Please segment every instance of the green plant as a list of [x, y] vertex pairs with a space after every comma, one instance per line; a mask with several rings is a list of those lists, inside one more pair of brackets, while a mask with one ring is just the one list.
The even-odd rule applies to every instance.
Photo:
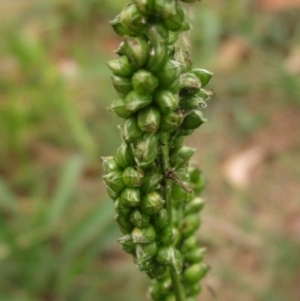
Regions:
[[[104, 181], [110, 196], [114, 201], [116, 213], [115, 219], [124, 236], [118, 239], [124, 250], [132, 255], [139, 270], [145, 271], [152, 280], [150, 294], [153, 300], [161, 300], [192, 301], [201, 290], [200, 281], [210, 268], [202, 262], [205, 249], [199, 248], [195, 233], [200, 224], [199, 213], [204, 205], [203, 199], [194, 196], [201, 193], [205, 183], [203, 176], [197, 167], [187, 164], [196, 150], [182, 145], [184, 138], [206, 121], [201, 112], [210, 96], [210, 92], [204, 89], [213, 74], [203, 69], [193, 69], [188, 52], [179, 48], [175, 44], [180, 33], [192, 29], [186, 12], [177, 0], [135, 0], [126, 5], [122, 12], [111, 22], [113, 28], [124, 40], [116, 51], [119, 57], [107, 63], [112, 72], [112, 82], [120, 98], [112, 103], [110, 109], [125, 121], [120, 130], [123, 142], [113, 156], [103, 158]], [[182, 1], [191, 3], [196, 1]]]

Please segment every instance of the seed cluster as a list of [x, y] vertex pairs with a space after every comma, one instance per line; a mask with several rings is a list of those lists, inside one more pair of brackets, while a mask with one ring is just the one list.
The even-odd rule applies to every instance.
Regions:
[[[119, 15], [110, 22], [115, 32], [124, 39], [116, 51], [119, 57], [107, 63], [112, 72], [112, 82], [120, 98], [114, 101], [109, 109], [125, 121], [120, 128], [122, 143], [113, 156], [102, 158], [104, 174], [103, 178], [109, 195], [113, 200], [116, 213], [115, 219], [123, 235], [118, 240], [124, 250], [132, 255], [139, 270], [146, 272], [151, 279], [150, 296], [155, 301], [194, 301], [196, 295], [202, 290], [198, 280], [204, 277], [209, 268], [202, 261], [206, 249], [199, 248], [195, 233], [200, 225], [199, 213], [205, 204], [199, 196], [204, 187], [205, 180], [198, 168], [187, 163], [196, 150], [183, 145], [184, 138], [206, 121], [203, 116], [201, 110], [206, 107], [206, 102], [211, 96], [209, 91], [204, 89], [213, 74], [203, 69], [193, 68], [188, 52], [174, 46], [180, 33], [191, 29], [187, 14], [177, 0], [134, 0], [127, 4]], [[181, 0], [189, 4], [197, 0]]]

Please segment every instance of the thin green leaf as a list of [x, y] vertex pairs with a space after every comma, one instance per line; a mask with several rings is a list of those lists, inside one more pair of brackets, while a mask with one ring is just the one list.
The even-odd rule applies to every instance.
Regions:
[[73, 195], [74, 188], [80, 176], [83, 166], [83, 162], [82, 158], [78, 157], [73, 157], [68, 160], [63, 169], [62, 172], [57, 189], [56, 190], [49, 206], [48, 213], [46, 218], [46, 222], [52, 223], [58, 220], [64, 213], [71, 199], [72, 193]]
[[1, 208], [8, 211], [12, 213], [16, 213], [18, 212], [18, 208], [16, 199], [12, 193], [9, 188], [4, 181], [0, 178], [0, 208]]
[[101, 240], [107, 228], [113, 225], [113, 207], [110, 201], [107, 200], [98, 205], [97, 208], [93, 208], [90, 213], [80, 222], [76, 223], [75, 227], [71, 230], [66, 238], [65, 246], [61, 254], [62, 258], [68, 258], [84, 248], [94, 240]]

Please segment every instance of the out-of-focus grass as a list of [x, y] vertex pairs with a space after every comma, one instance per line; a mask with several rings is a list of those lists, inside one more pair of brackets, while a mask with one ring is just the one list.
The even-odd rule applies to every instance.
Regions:
[[[28, 300], [90, 300], [129, 301], [146, 300], [146, 277], [141, 277], [130, 259], [115, 243], [116, 227], [113, 223], [112, 205], [105, 195], [101, 179], [100, 156], [112, 154], [120, 142], [116, 125], [121, 121], [105, 109], [117, 95], [113, 91], [105, 61], [113, 56], [113, 50], [120, 42], [106, 23], [125, 5], [124, 1], [75, 0], [17, 1], [1, 0], [0, 5], [0, 177], [0, 300], [24, 301]], [[191, 53], [195, 64], [216, 72], [210, 87], [217, 91], [205, 114], [210, 121], [187, 141], [198, 148], [195, 158], [207, 175], [209, 184], [206, 194], [208, 205], [203, 218], [203, 229], [198, 233], [209, 249], [207, 261], [213, 266], [205, 284], [201, 300], [253, 300], [257, 301], [282, 300], [298, 301], [300, 297], [298, 283], [300, 267], [299, 250], [299, 205], [299, 171], [297, 163], [300, 145], [292, 131], [299, 125], [295, 116], [299, 112], [300, 86], [299, 77], [292, 67], [298, 62], [287, 64], [300, 44], [298, 10], [273, 13], [257, 11], [251, 1], [202, 1], [194, 11], [194, 30], [191, 36]], [[249, 188], [240, 190], [227, 184], [221, 172], [222, 163], [232, 153], [243, 147], [262, 143], [273, 151], [261, 167], [255, 172]]]

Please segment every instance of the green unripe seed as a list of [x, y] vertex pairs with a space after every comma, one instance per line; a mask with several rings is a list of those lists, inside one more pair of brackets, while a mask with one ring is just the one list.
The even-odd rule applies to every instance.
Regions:
[[155, 242], [156, 237], [156, 233], [154, 227], [151, 225], [148, 226], [143, 228], [141, 228], [135, 227], [132, 232], [131, 235], [134, 243], [137, 244], [149, 244]]
[[114, 75], [116, 75], [122, 77], [129, 77], [134, 73], [134, 69], [130, 63], [127, 57], [128, 56], [122, 56], [118, 58], [111, 60], [107, 62], [108, 67], [110, 68]]
[[134, 36], [136, 35], [135, 32], [128, 28], [125, 24], [121, 22], [119, 16], [109, 22], [111, 26], [112, 26], [114, 30], [118, 35], [123, 37], [124, 36]]
[[154, 191], [144, 195], [141, 199], [140, 208], [145, 214], [152, 215], [156, 214], [159, 210], [163, 208], [165, 201], [164, 201], [159, 193], [155, 191]]
[[160, 86], [163, 87], [167, 87], [167, 86], [172, 84], [180, 75], [182, 71], [182, 65], [179, 63], [173, 60], [169, 60], [159, 71], [155, 73], [155, 75], [159, 81]]
[[145, 214], [138, 209], [135, 209], [130, 216], [130, 220], [136, 227], [143, 228], [148, 226], [150, 221], [150, 216]]
[[114, 206], [114, 208], [117, 213], [121, 215], [128, 216], [130, 215], [132, 211], [132, 207], [128, 206], [124, 201], [123, 199], [119, 198], [115, 201]]
[[148, 59], [149, 55], [149, 51], [150, 49], [148, 43], [144, 39], [137, 37], [125, 37], [124, 42], [124, 51], [128, 58], [134, 69], [138, 69], [145, 65]]
[[158, 130], [160, 123], [161, 114], [159, 110], [152, 106], [150, 106], [141, 110], [138, 114], [138, 124], [140, 128], [143, 132], [147, 132], [154, 133]]
[[180, 92], [179, 90], [180, 95], [186, 95], [184, 96], [194, 95], [198, 92], [199, 92], [201, 87], [201, 83], [197, 76], [193, 73], [192, 72], [188, 72], [181, 75], [180, 80]]
[[146, 14], [151, 14], [153, 12], [154, 2], [156, 0], [134, 0], [134, 2], [139, 10], [143, 13]]
[[191, 235], [183, 241], [181, 251], [182, 249], [183, 254], [185, 254], [193, 250], [198, 247], [198, 243], [196, 235]]
[[183, 279], [186, 283], [190, 284], [194, 284], [198, 282], [200, 279], [204, 277], [209, 270], [209, 268], [206, 264], [202, 263], [198, 263], [200, 264], [195, 264], [190, 266], [184, 271], [183, 275]]
[[107, 186], [114, 191], [118, 193], [120, 193], [126, 186], [123, 180], [123, 177], [122, 172], [121, 172], [116, 171], [112, 172], [103, 176], [104, 181]]
[[176, 234], [176, 233], [175, 229], [169, 226], [168, 226], [164, 228], [159, 232], [158, 231], [158, 236], [157, 240], [162, 244], [164, 245], [168, 245], [174, 241]]
[[153, 224], [156, 230], [159, 230], [157, 231], [164, 229], [168, 224], [168, 215], [166, 209], [162, 208], [153, 216]]
[[126, 251], [126, 252], [131, 254], [134, 253], [135, 253], [136, 247], [136, 246], [133, 242], [133, 240], [130, 234], [128, 234], [126, 235], [121, 237], [116, 240], [122, 245], [122, 249]]
[[126, 119], [132, 116], [133, 114], [133, 112], [128, 110], [125, 105], [125, 103], [124, 99], [118, 99], [114, 101], [109, 108], [109, 110], [113, 112], [118, 116]]
[[122, 11], [119, 16], [120, 20], [121, 23], [125, 24], [128, 28], [137, 33], [141, 34], [144, 32], [146, 24], [146, 19], [144, 15], [139, 11], [134, 3], [128, 3]]
[[104, 174], [107, 174], [114, 171], [121, 171], [121, 167], [118, 165], [113, 156], [108, 156], [110, 157], [101, 157], [102, 165], [103, 170]]
[[125, 205], [131, 207], [136, 207], [139, 205], [140, 201], [140, 190], [137, 188], [132, 188], [128, 187], [124, 189], [120, 197], [120, 198]]
[[156, 89], [158, 85], [158, 81], [154, 75], [150, 72], [146, 70], [142, 69], [141, 69], [135, 73], [132, 78], [132, 85], [134, 88], [134, 90], [141, 94], [150, 94]]
[[[147, 244], [137, 244], [136, 247], [136, 251], [137, 261], [139, 265], [148, 261], [153, 258], [156, 254], [158, 249], [157, 245], [154, 241], [153, 243]], [[154, 265], [152, 263], [148, 270], [152, 270], [154, 267]]]
[[171, 155], [170, 160], [171, 164], [174, 168], [178, 168], [186, 164], [192, 156], [195, 153], [196, 149], [185, 146], [182, 146], [177, 152]]
[[205, 253], [206, 253], [206, 249], [204, 248], [196, 248], [190, 251], [185, 253], [184, 256], [185, 261], [189, 263], [189, 264], [193, 264], [198, 263], [202, 261]]
[[156, 255], [155, 258], [157, 262], [164, 265], [168, 265], [172, 264], [175, 260], [175, 250], [173, 246], [160, 246], [158, 250]]
[[183, 129], [188, 130], [193, 130], [197, 128], [207, 121], [203, 116], [201, 111], [197, 110], [193, 110], [186, 116], [185, 116], [181, 126], [182, 126]]
[[152, 271], [149, 271], [148, 276], [152, 279], [159, 279], [165, 275], [167, 271], [167, 267], [157, 264], [150, 270]]
[[108, 186], [106, 184], [106, 189], [108, 194], [112, 200], [115, 200], [119, 197], [120, 193], [121, 192], [117, 192], [112, 189]]
[[132, 90], [134, 91], [129, 92], [125, 98], [124, 101], [125, 107], [129, 112], [134, 113], [143, 108], [147, 106], [151, 103], [152, 99], [151, 95], [147, 94], [141, 94], [136, 91]]
[[157, 23], [153, 23], [148, 26], [146, 34], [149, 39], [151, 44], [153, 44], [157, 43], [157, 41], [161, 42], [162, 41], [168, 42], [169, 34], [168, 30], [165, 27], [162, 23], [158, 22]]
[[116, 90], [120, 96], [121, 97], [125, 97], [133, 88], [133, 86], [130, 78], [123, 77], [115, 75], [112, 75], [111, 78], [113, 85]]
[[177, 9], [177, 5], [176, 1], [170, 0], [155, 0], [154, 3], [154, 9], [157, 14], [163, 19], [167, 19], [176, 15], [177, 12], [176, 7]]
[[132, 165], [134, 161], [134, 159], [130, 145], [126, 143], [122, 143], [120, 147], [117, 150], [114, 156], [114, 160], [118, 163], [117, 164], [123, 168], [125, 168]]
[[153, 73], [157, 72], [163, 68], [166, 64], [168, 60], [168, 50], [166, 45], [162, 42], [156, 42], [152, 47], [150, 51], [148, 62], [146, 66], [146, 69]]
[[209, 82], [213, 74], [213, 73], [205, 69], [196, 68], [191, 71], [192, 72], [197, 76], [201, 83], [201, 87], [205, 87]]
[[202, 290], [202, 288], [200, 284], [199, 283], [195, 283], [195, 284], [187, 286], [187, 290], [186, 293], [187, 297], [192, 297], [198, 295]]
[[175, 44], [175, 43], [177, 40], [179, 35], [178, 32], [169, 31], [169, 34], [167, 44], [170, 45]]
[[141, 186], [144, 174], [142, 170], [131, 167], [128, 167], [124, 170], [123, 175], [123, 180], [126, 186], [132, 188]]
[[150, 133], [149, 135], [148, 133], [144, 135], [143, 140], [142, 140], [138, 143], [137, 144], [134, 150], [135, 160], [136, 158], [137, 165], [144, 168], [150, 166], [157, 157], [157, 152], [158, 136], [159, 135]]
[[180, 226], [180, 231], [183, 236], [184, 237], [186, 238], [193, 234], [199, 227], [201, 222], [198, 214], [190, 214], [184, 218]]
[[148, 193], [158, 189], [162, 180], [163, 176], [157, 172], [156, 171], [150, 172], [146, 170], [142, 185], [141, 184], [140, 188], [143, 193]]
[[179, 112], [172, 112], [166, 113], [161, 115], [160, 130], [166, 132], [172, 132], [176, 130], [178, 126], [182, 123], [183, 119], [183, 115], [181, 111], [177, 111]]
[[176, 12], [171, 16], [168, 18], [163, 20], [165, 26], [171, 31], [178, 31], [182, 28], [184, 21], [184, 12], [182, 8], [179, 5], [175, 7]]
[[134, 226], [128, 219], [128, 217], [121, 214], [116, 214], [115, 219], [122, 233], [126, 234], [130, 234], [134, 227]]
[[185, 206], [185, 215], [187, 215], [193, 213], [199, 213], [203, 208], [205, 204], [205, 202], [202, 198], [198, 197], [195, 198]]
[[186, 110], [190, 110], [206, 108], [207, 105], [203, 98], [202, 98], [196, 94], [195, 95], [189, 96], [181, 96], [180, 99], [180, 108]]
[[136, 117], [132, 117], [127, 119], [123, 127], [121, 127], [121, 135], [123, 140], [127, 143], [133, 143], [135, 142], [142, 137], [143, 133], [140, 129], [137, 122], [137, 118]]
[[155, 103], [159, 108], [162, 113], [166, 113], [170, 112], [175, 111], [178, 106], [179, 101], [178, 98], [173, 95], [170, 91], [164, 90], [157, 90], [154, 94], [154, 101]]

